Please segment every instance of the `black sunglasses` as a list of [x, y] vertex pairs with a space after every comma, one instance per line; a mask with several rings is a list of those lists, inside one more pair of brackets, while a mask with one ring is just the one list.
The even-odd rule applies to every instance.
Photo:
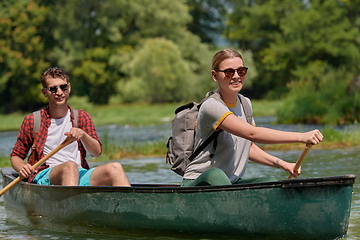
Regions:
[[63, 92], [66, 91], [68, 88], [68, 84], [63, 84], [59, 86], [54, 86], [46, 88], [44, 88], [42, 89], [48, 90], [53, 93], [56, 93], [59, 87]]
[[223, 72], [227, 78], [232, 78], [234, 75], [236, 70], [237, 72], [237, 74], [241, 77], [245, 76], [247, 73], [248, 68], [246, 67], [240, 67], [237, 69], [233, 69], [231, 68], [223, 70], [214, 70], [218, 72]]

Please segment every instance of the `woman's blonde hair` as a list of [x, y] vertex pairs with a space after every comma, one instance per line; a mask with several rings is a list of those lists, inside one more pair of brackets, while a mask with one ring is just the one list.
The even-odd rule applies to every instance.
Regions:
[[215, 54], [212, 60], [212, 69], [215, 70], [219, 70], [219, 65], [225, 60], [229, 58], [234, 58], [238, 57], [242, 59], [243, 61], [243, 59], [240, 53], [232, 49], [223, 49]]

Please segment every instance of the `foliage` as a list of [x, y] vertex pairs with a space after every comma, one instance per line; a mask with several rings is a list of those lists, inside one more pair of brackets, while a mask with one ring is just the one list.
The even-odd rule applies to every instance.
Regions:
[[[238, 50], [242, 53], [249, 71], [243, 94], [253, 99], [279, 99], [286, 97], [287, 106], [279, 112], [282, 121], [291, 122], [350, 123], [359, 121], [359, 66], [360, 20], [359, 15], [360, 5], [359, 1], [323, 0], [191, 0], [139, 0], [135, 1], [121, 0], [52, 1], [44, 0], [3, 0], [0, 5], [0, 113], [8, 113], [21, 111], [30, 112], [44, 106], [46, 102], [40, 91], [39, 75], [49, 66], [59, 66], [70, 74], [73, 94], [87, 100], [92, 104], [153, 103], [199, 101], [206, 92], [215, 88], [216, 84], [211, 77], [211, 58], [221, 46], [216, 46], [218, 35], [224, 29], [223, 36], [230, 47]], [[331, 109], [326, 108], [324, 101], [333, 104]], [[344, 79], [337, 86], [338, 79]], [[293, 109], [286, 114], [286, 109]]]
[[40, 105], [43, 100], [40, 89], [41, 87], [38, 77], [43, 69], [49, 65], [45, 61], [45, 56], [43, 52], [44, 46], [42, 42], [42, 38], [36, 26], [43, 24], [45, 20], [46, 9], [37, 5], [34, 1], [23, 1], [9, 0], [1, 3], [0, 14], [0, 107], [3, 112], [12, 112], [19, 108], [26, 108], [33, 109]]
[[359, 20], [353, 13], [355, 9], [359, 10], [360, 5], [351, 1], [341, 1], [331, 0], [327, 1], [317, 0], [306, 1], [298, 0], [286, 0], [282, 1], [272, 0], [245, 0], [241, 1], [234, 1], [233, 10], [229, 15], [228, 27], [225, 33], [228, 38], [238, 43], [241, 48], [252, 49], [259, 74], [256, 80], [256, 88], [251, 92], [258, 97], [266, 96], [278, 98], [288, 91], [287, 83], [294, 80], [299, 80], [293, 73], [307, 65], [311, 65], [317, 61], [322, 61], [334, 68], [343, 67], [352, 72], [354, 78], [358, 73], [359, 69], [357, 64], [360, 58], [359, 45]]
[[279, 110], [277, 114], [279, 122], [288, 123], [296, 123], [300, 122], [307, 123], [312, 123], [335, 124], [355, 123], [360, 121], [360, 106], [359, 95], [360, 86], [358, 82], [354, 82], [350, 73], [343, 69], [333, 69], [325, 64], [318, 62], [312, 66], [308, 66], [300, 71], [310, 73], [302, 77], [299, 81], [289, 83], [290, 92], [284, 102], [283, 107]]
[[3, 168], [7, 167], [11, 167], [10, 158], [9, 156], [0, 156], [0, 167]]
[[74, 109], [82, 109], [88, 112], [92, 111], [93, 107], [94, 109], [94, 103], [93, 105], [90, 101], [89, 103], [88, 97], [84, 96], [83, 97], [77, 96], [76, 95], [69, 98], [69, 102], [68, 102], [70, 106]]
[[298, 0], [287, 0], [281, 1], [271, 0], [233, 1], [234, 11], [229, 13], [228, 27], [225, 33], [230, 39], [237, 42], [243, 48], [251, 48], [253, 52], [256, 68], [259, 74], [253, 81], [253, 87], [247, 91], [255, 97], [281, 98], [287, 95], [283, 109], [279, 111], [278, 118], [281, 122], [351, 123], [359, 121], [360, 115], [359, 108], [360, 104], [358, 94], [352, 87], [358, 85], [360, 52], [359, 47], [360, 35], [359, 30], [360, 18], [354, 13], [360, 9], [360, 4], [353, 1], [343, 1], [331, 0], [327, 1], [317, 0], [306, 1]]
[[203, 0], [187, 0], [186, 2], [189, 8], [189, 12], [193, 19], [188, 25], [189, 31], [200, 37], [202, 42], [215, 44], [218, 37], [218, 33], [222, 32], [225, 27], [223, 16], [226, 11], [226, 6], [225, 1]]
[[[187, 30], [187, 25], [192, 21], [185, 0], [178, 1], [164, 0], [155, 1], [145, 0], [134, 1], [120, 0], [112, 1], [102, 0], [68, 1], [27, 0], [17, 1], [9, 0], [2, 3], [1, 13], [1, 36], [0, 67], [1, 95], [3, 99], [13, 99], [9, 102], [2, 101], [0, 110], [11, 112], [16, 110], [31, 111], [38, 107], [46, 100], [42, 97], [38, 80], [40, 74], [47, 66], [58, 66], [66, 70], [70, 75], [73, 92], [79, 96], [87, 96], [92, 103], [99, 104], [106, 104], [111, 101], [135, 101], [142, 100], [150, 102], [179, 101], [185, 97], [190, 98], [200, 93], [200, 89], [192, 86], [201, 85], [205, 71], [204, 64], [209, 65], [209, 49], [207, 45], [201, 43], [200, 38]], [[152, 87], [170, 88], [174, 94], [167, 94], [148, 96], [144, 99], [118, 96], [122, 93], [117, 86], [128, 85], [127, 89], [138, 91], [136, 87], [139, 82], [147, 82], [148, 75], [142, 75], [140, 80], [138, 72], [127, 68], [128, 64], [139, 62], [138, 53], [144, 54], [151, 49], [158, 49], [162, 52], [151, 57], [152, 63], [158, 64], [147, 69], [157, 68], [160, 79], [153, 75]], [[186, 90], [173, 90], [175, 85], [185, 89], [186, 82], [191, 82], [190, 89], [194, 89], [193, 93], [188, 95]], [[176, 65], [166, 68], [159, 64], [169, 60]], [[166, 85], [160, 84], [165, 76], [169, 77]], [[21, 94], [22, 98], [9, 98]], [[29, 79], [29, 83], [24, 84], [23, 79]], [[164, 43], [167, 47], [161, 50]], [[162, 39], [158, 44], [156, 39]], [[139, 95], [144, 96], [140, 90]]]
[[[134, 57], [129, 63], [125, 65], [129, 72], [129, 76], [134, 76], [136, 85], [130, 86], [130, 90], [126, 95], [126, 86], [123, 87], [124, 92], [123, 96], [130, 95], [130, 98], [136, 97], [138, 100], [152, 103], [156, 103], [176, 101], [180, 101], [184, 99], [190, 82], [194, 78], [190, 68], [186, 61], [181, 58], [181, 53], [178, 47], [171, 41], [161, 38], [147, 39], [140, 48], [135, 52]], [[144, 88], [137, 94], [136, 88]], [[130, 79], [129, 83], [134, 82]], [[119, 89], [120, 93], [121, 95], [121, 89]]]

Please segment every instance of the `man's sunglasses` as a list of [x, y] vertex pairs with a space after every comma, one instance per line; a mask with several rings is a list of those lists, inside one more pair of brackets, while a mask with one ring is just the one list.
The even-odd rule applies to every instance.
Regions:
[[68, 84], [63, 84], [59, 86], [54, 86], [46, 88], [43, 89], [48, 90], [53, 93], [56, 93], [59, 87], [63, 92], [66, 91], [68, 88]]
[[214, 70], [218, 72], [223, 72], [227, 78], [232, 78], [234, 75], [236, 70], [237, 72], [237, 74], [241, 77], [245, 76], [247, 73], [248, 68], [246, 67], [240, 67], [237, 69], [233, 69], [231, 68], [223, 70]]

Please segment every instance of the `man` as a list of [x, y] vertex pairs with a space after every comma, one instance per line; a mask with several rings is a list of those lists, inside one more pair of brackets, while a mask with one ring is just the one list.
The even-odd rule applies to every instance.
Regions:
[[[28, 182], [46, 185], [63, 185], [74, 186], [78, 185], [85, 186], [131, 186], [121, 164], [117, 162], [113, 162], [90, 169], [85, 157], [88, 151], [92, 156], [97, 157], [102, 153], [102, 146], [90, 115], [86, 112], [82, 110], [78, 110], [77, 119], [74, 119], [74, 110], [67, 104], [71, 90], [70, 78], [64, 70], [56, 67], [48, 68], [41, 76], [40, 81], [43, 87], [42, 93], [48, 100], [48, 106], [40, 111], [41, 124], [38, 133], [34, 134], [34, 114], [30, 114], [26, 116], [23, 122], [11, 155], [11, 163], [13, 168], [24, 178], [28, 178]], [[32, 166], [39, 160], [45, 156], [62, 143], [67, 136], [75, 142], [73, 142], [59, 151], [51, 157], [41, 166], [36, 171]], [[28, 163], [23, 162], [31, 147], [33, 148], [32, 153], [28, 160]], [[76, 120], [79, 126], [73, 125]]]

